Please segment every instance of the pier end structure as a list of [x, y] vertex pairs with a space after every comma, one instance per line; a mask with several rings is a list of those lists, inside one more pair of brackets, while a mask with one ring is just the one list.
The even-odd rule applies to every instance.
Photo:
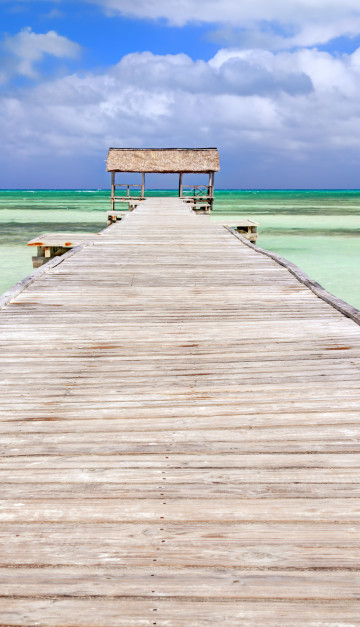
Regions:
[[[214, 197], [214, 174], [220, 170], [220, 160], [217, 148], [113, 148], [109, 148], [107, 159], [107, 171], [111, 173], [111, 211], [115, 213], [115, 203], [120, 202], [129, 202], [131, 210], [133, 203], [145, 199], [145, 179], [147, 173], [174, 173], [179, 175], [179, 197], [191, 203], [196, 211], [208, 213], [212, 209]], [[209, 174], [208, 185], [183, 185], [183, 176], [190, 173]], [[121, 172], [139, 173], [142, 177], [141, 184], [116, 183], [116, 174]], [[126, 193], [122, 195], [116, 194], [118, 189], [122, 189]]]

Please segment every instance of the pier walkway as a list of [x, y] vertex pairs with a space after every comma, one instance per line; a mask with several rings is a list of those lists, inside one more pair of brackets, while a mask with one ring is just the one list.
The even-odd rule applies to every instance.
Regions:
[[360, 327], [319, 298], [276, 262], [240, 243], [228, 230], [195, 213], [179, 199], [147, 199], [100, 238], [51, 267], [1, 310], [0, 507], [0, 624], [69, 627], [252, 625], [280, 626], [307, 625], [319, 626], [360, 625]]

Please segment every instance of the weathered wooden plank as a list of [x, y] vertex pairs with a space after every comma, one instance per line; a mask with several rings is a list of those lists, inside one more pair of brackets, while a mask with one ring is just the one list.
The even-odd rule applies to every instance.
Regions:
[[161, 521], [161, 523], [94, 523], [67, 523], [0, 523], [0, 538], [2, 545], [0, 564], [5, 567], [24, 565], [79, 565], [95, 567], [99, 564], [124, 567], [143, 566], [154, 566], [190, 567], [194, 566], [275, 569], [359, 569], [360, 554], [359, 549], [359, 525], [339, 523], [319, 523], [315, 525], [307, 523], [185, 523], [171, 524]]
[[291, 627], [298, 625], [309, 627], [318, 627], [322, 625], [329, 627], [353, 627], [359, 625], [360, 604], [357, 600], [347, 601], [327, 600], [326, 602], [309, 600], [305, 601], [241, 601], [237, 599], [228, 601], [208, 599], [204, 602], [182, 599], [165, 599], [157, 598], [150, 600], [140, 598], [114, 599], [88, 598], [68, 599], [55, 597], [47, 599], [0, 599], [0, 610], [4, 624], [16, 627], [26, 621], [27, 625], [46, 625], [50, 627], [62, 627], [69, 625], [76, 627], [149, 627], [155, 625], [165, 625], [169, 627], [206, 627], [210, 625], [229, 624], [250, 627], [265, 624], [270, 627]]
[[346, 483], [297, 483], [286, 482], [266, 483], [232, 483], [228, 481], [212, 483], [199, 483], [180, 480], [178, 484], [168, 482], [165, 486], [159, 476], [158, 482], [140, 484], [136, 483], [99, 483], [67, 482], [48, 482], [44, 479], [42, 483], [6, 483], [2, 485], [1, 494], [3, 500], [7, 498], [25, 501], [41, 498], [51, 501], [58, 499], [84, 500], [97, 498], [101, 499], [118, 498], [157, 499], [164, 495], [168, 499], [183, 499], [186, 492], [191, 492], [192, 498], [197, 499], [209, 499], [218, 497], [225, 499], [259, 498], [272, 500], [278, 497], [283, 498], [317, 498], [321, 499], [334, 498], [347, 498], [356, 499], [360, 497], [360, 486], [358, 482]]
[[318, 522], [351, 522], [358, 523], [360, 519], [360, 507], [357, 499], [347, 498], [335, 498], [319, 499], [295, 498], [291, 499], [277, 498], [270, 500], [238, 498], [190, 499], [185, 496], [189, 488], [185, 485], [185, 495], [180, 500], [160, 496], [156, 499], [125, 498], [121, 499], [79, 499], [74, 503], [73, 499], [57, 499], [53, 501], [44, 498], [11, 500], [0, 499], [0, 522], [85, 522], [117, 522], [146, 521], [157, 522], [163, 521], [182, 522], [190, 521], [205, 522], [211, 521], [226, 522], [288, 521], [295, 522], [307, 521]]
[[[165, 430], [190, 431], [194, 429], [194, 419], [186, 416], [170, 417], [160, 417], [153, 414], [143, 418], [136, 418], [130, 417], [102, 419], [95, 418], [88, 420], [85, 415], [78, 416], [75, 420], [61, 418], [50, 420], [45, 419], [25, 420], [14, 420], [15, 417], [3, 418], [0, 424], [0, 433], [7, 434], [26, 433], [39, 434], [84, 433], [88, 434], [100, 432], [126, 432], [141, 431], [148, 432]], [[358, 411], [345, 411], [340, 415], [336, 410], [327, 412], [269, 413], [260, 411], [256, 414], [242, 414], [240, 420], [238, 414], [222, 414], [196, 417], [196, 426], [197, 430], [213, 429], [221, 425], [223, 430], [256, 428], [307, 425], [312, 426], [327, 425], [341, 425], [343, 428], [357, 426]]]
[[9, 469], [0, 468], [0, 480], [2, 487], [2, 496], [14, 494], [21, 488], [25, 491], [34, 489], [31, 484], [37, 485], [38, 489], [51, 490], [61, 489], [65, 485], [67, 489], [80, 485], [89, 483], [89, 490], [103, 489], [108, 490], [125, 489], [134, 490], [136, 486], [158, 486], [160, 482], [166, 481], [168, 491], [170, 486], [186, 484], [196, 489], [202, 487], [204, 494], [207, 489], [217, 488], [226, 490], [226, 486], [240, 488], [259, 489], [268, 485], [270, 489], [282, 489], [282, 486], [298, 486], [298, 489], [311, 490], [311, 485], [342, 489], [351, 486], [356, 494], [360, 480], [360, 468], [335, 468], [303, 468], [287, 466], [278, 468], [264, 468], [258, 457], [254, 462], [255, 468], [245, 468], [231, 467], [216, 468], [216, 461], [215, 467], [203, 468], [179, 468], [180, 462], [174, 467], [167, 467], [160, 463], [153, 462], [153, 466], [148, 466], [146, 472], [138, 473], [141, 466], [131, 467], [131, 461], [127, 462], [130, 467], [125, 467], [116, 461], [110, 462], [104, 459], [104, 466], [101, 468], [101, 460], [76, 460], [71, 468], [71, 459], [67, 466], [56, 469], [56, 464], [48, 457], [46, 468], [39, 468], [36, 461], [26, 459], [28, 467], [31, 467], [31, 473], [24, 473], [24, 468], [18, 471], [16, 458], [10, 458], [7, 465], [13, 467], [9, 478]]
[[[212, 403], [201, 403], [191, 402], [179, 404], [168, 402], [155, 401], [151, 403], [145, 400], [142, 405], [138, 397], [133, 403], [128, 402], [125, 407], [115, 400], [106, 402], [102, 399], [95, 403], [87, 404], [85, 398], [83, 402], [76, 402], [64, 400], [65, 389], [63, 394], [49, 398], [33, 400], [33, 402], [9, 403], [0, 409], [0, 417], [7, 420], [42, 419], [51, 420], [55, 419], [74, 420], [79, 416], [88, 419], [147, 418], [162, 418], [174, 416], [181, 416], [185, 417], [231, 415], [257, 415], [259, 410], [263, 412], [277, 411], [281, 413], [288, 413], [289, 405], [285, 398], [282, 402], [278, 402], [273, 398], [260, 402], [255, 406], [251, 400], [235, 403], [223, 403], [219, 400]], [[320, 412], [332, 410], [343, 411], [355, 411], [359, 406], [359, 401], [355, 396], [354, 399], [333, 399], [327, 398], [302, 401], [292, 401], [290, 406], [293, 412], [301, 413], [314, 410]]]
[[[266, 448], [270, 446], [287, 445], [292, 446], [292, 442], [301, 443], [320, 442], [339, 443], [352, 442], [355, 450], [360, 439], [360, 424], [352, 423], [329, 425], [286, 426], [280, 427], [273, 426], [252, 428], [253, 426], [233, 428], [229, 427], [220, 429], [209, 426], [201, 429], [175, 429], [170, 427], [160, 428], [154, 420], [147, 431], [128, 428], [118, 429], [112, 429], [111, 420], [110, 424], [99, 426], [97, 431], [82, 432], [82, 444], [96, 445], [107, 445], [111, 438], [111, 444], [138, 443], [155, 444], [152, 439], [161, 444], [173, 442], [198, 445], [203, 444], [205, 448], [208, 443], [228, 443], [229, 449], [231, 444], [243, 444], [244, 447], [262, 445]], [[72, 446], [79, 445], [78, 431], [74, 433], [70, 431], [50, 433], [37, 432], [34, 428], [33, 432], [2, 433], [1, 443], [3, 447], [26, 446], [28, 453], [32, 455], [32, 447], [51, 447], [55, 445], [61, 446], [65, 452], [67, 445]]]
[[66, 567], [50, 568], [46, 567], [36, 568], [17, 567], [16, 569], [0, 568], [0, 576], [2, 596], [37, 597], [55, 596], [60, 597], [85, 597], [94, 595], [105, 597], [187, 597], [194, 600], [203, 598], [209, 599], [215, 596], [221, 599], [269, 599], [273, 600], [306, 599], [332, 600], [334, 587], [337, 591], [337, 598], [360, 601], [360, 573], [352, 571], [342, 572], [330, 571], [301, 571], [277, 570], [276, 572], [255, 570], [243, 570], [231, 568], [189, 568], [173, 569], [169, 567], [164, 570], [158, 566], [155, 573], [152, 568], [117, 568], [97, 565], [96, 569]]
[[53, 455], [49, 454], [37, 456], [35, 455], [29, 456], [25, 454], [4, 456], [0, 457], [0, 469], [22, 469], [27, 470], [41, 468], [54, 468], [97, 469], [104, 470], [108, 468], [122, 469], [127, 468], [142, 469], [146, 468], [169, 469], [180, 469], [193, 468], [197, 469], [220, 468], [235, 468], [239, 469], [256, 468], [288, 469], [305, 468], [313, 469], [324, 468], [329, 469], [360, 468], [360, 453], [354, 453], [317, 453], [265, 454], [240, 454], [227, 452], [219, 454], [207, 454], [201, 452], [197, 454], [178, 454], [169, 452], [165, 455], [160, 455], [156, 453], [146, 455], [133, 453], [121, 455]]

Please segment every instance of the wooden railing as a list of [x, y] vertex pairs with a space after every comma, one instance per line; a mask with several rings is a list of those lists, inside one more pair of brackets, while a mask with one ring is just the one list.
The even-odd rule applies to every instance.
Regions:
[[127, 192], [126, 193], [119, 196], [120, 197], [132, 198], [134, 194], [134, 192], [130, 193], [130, 190], [135, 190], [136, 196], [141, 196], [141, 191], [142, 185], [140, 184], [115, 184], [114, 187], [114, 192], [115, 192], [113, 197], [115, 198], [117, 197], [116, 192], [116, 188], [123, 188], [123, 190]]
[[203, 185], [192, 185], [188, 186], [183, 186], [182, 189], [182, 194], [183, 196], [195, 198], [200, 197], [210, 197], [211, 195], [211, 189], [209, 186]]

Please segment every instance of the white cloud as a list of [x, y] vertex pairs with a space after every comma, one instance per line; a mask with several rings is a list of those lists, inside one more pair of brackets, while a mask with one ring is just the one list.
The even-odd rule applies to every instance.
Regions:
[[[355, 37], [360, 33], [360, 0], [195, 0], [138, 0], [82, 0], [80, 1], [97, 5], [108, 15], [121, 15], [139, 19], [162, 20], [173, 26], [184, 26], [189, 23], [214, 24], [222, 26], [215, 35], [219, 39], [233, 44], [237, 41], [242, 45], [252, 47], [269, 47], [273, 49], [291, 48], [295, 46], [312, 46], [322, 44], [340, 36]], [[51, 0], [58, 6], [65, 4], [65, 0]], [[32, 0], [18, 0], [24, 4], [31, 3]], [[237, 28], [244, 29], [243, 32], [232, 32]], [[10, 0], [0, 0], [4, 3], [10, 3]]]
[[38, 34], [33, 32], [29, 26], [13, 36], [7, 36], [0, 44], [0, 51], [2, 52], [4, 64], [6, 70], [3, 77], [4, 80], [13, 74], [17, 74], [25, 76], [29, 78], [36, 78], [38, 74], [35, 66], [47, 55], [53, 56], [59, 58], [73, 58], [79, 55], [81, 47], [76, 43], [63, 36], [59, 35], [54, 31], [50, 31], [44, 34]]
[[359, 14], [359, 6], [357, 0], [343, 0], [341, 4], [336, 0], [291, 0], [291, 2], [284, 0], [274, 0], [270, 3], [266, 0], [252, 0], [252, 2], [239, 2], [235, 0], [199, 0], [195, 3], [191, 0], [139, 0], [135, 3], [130, 0], [94, 0], [98, 4], [123, 14], [133, 15], [146, 18], [164, 18], [175, 24], [182, 25], [191, 21], [208, 22], [227, 22], [231, 23], [252, 22], [260, 20], [279, 21], [298, 21], [311, 17], [315, 19], [320, 19], [327, 13], [338, 17], [346, 15], [352, 12]]
[[210, 62], [193, 61], [185, 55], [155, 55], [148, 53], [127, 55], [116, 65], [101, 74], [73, 75], [38, 85], [1, 100], [0, 133], [2, 137], [3, 155], [30, 159], [36, 156], [45, 160], [67, 155], [72, 170], [78, 167], [80, 157], [95, 155], [97, 160], [103, 158], [106, 148], [111, 145], [145, 146], [219, 145], [224, 154], [228, 151], [245, 156], [257, 165], [269, 154], [274, 163], [282, 159], [294, 162], [302, 159], [311, 162], [312, 155], [320, 151], [336, 160], [341, 151], [360, 148], [358, 129], [360, 124], [360, 51], [335, 59], [329, 54], [312, 50], [274, 53], [256, 50], [220, 50]]
[[[272, 40], [272, 44], [279, 47], [300, 45], [304, 46], [320, 44], [342, 35], [351, 36], [358, 35], [360, 28], [360, 6], [358, 0], [301, 0], [253, 0], [249, 2], [241, 0], [166, 0], [108, 0], [87, 0], [99, 5], [109, 14], [120, 14], [141, 19], [165, 19], [170, 25], [181, 26], [192, 22], [221, 24], [233, 27], [241, 27], [247, 29], [253, 29], [252, 34], [255, 41], [262, 37]], [[266, 22], [286, 30], [287, 36], [274, 33], [259, 34], [259, 26]], [[249, 38], [251, 31], [244, 36]]]

